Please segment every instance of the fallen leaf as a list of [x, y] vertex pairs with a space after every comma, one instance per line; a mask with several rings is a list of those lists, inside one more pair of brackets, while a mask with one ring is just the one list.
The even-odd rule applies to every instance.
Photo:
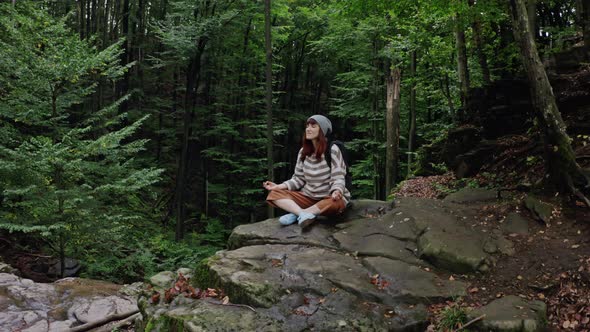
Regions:
[[151, 303], [154, 304], [155, 304], [159, 303], [160, 299], [160, 293], [157, 293], [156, 291], [156, 293], [152, 295], [151, 299]]
[[230, 297], [226, 296], [222, 299], [222, 304], [225, 305], [227, 305], [229, 302], [229, 298]]
[[454, 281], [455, 279], [452, 275], [449, 277], [449, 281]]
[[476, 293], [480, 290], [476, 287], [469, 289], [469, 293]]
[[570, 327], [570, 322], [571, 321], [567, 320], [563, 322], [562, 327], [566, 329]]

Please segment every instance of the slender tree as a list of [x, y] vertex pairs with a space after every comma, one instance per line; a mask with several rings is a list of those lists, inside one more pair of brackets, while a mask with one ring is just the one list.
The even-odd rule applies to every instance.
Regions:
[[[267, 165], [268, 179], [273, 182], [274, 178], [273, 147], [273, 140], [272, 97], [272, 52], [271, 29], [271, 0], [265, 0], [265, 45], [266, 57], [265, 80], [265, 100], [267, 124], [266, 123], [267, 137]], [[269, 206], [268, 209], [268, 217], [273, 217], [274, 213], [274, 209]]]
[[475, 0], [469, 0], [469, 4], [474, 11], [472, 14], [473, 18], [471, 23], [473, 40], [475, 47], [475, 51], [477, 55], [482, 73], [483, 79], [485, 85], [489, 85], [491, 82], [491, 77], [487, 57], [485, 50], [485, 44], [483, 39], [484, 37], [482, 29], [482, 25], [481, 16], [476, 6]]
[[467, 52], [466, 48], [465, 31], [463, 23], [462, 16], [458, 12], [455, 17], [455, 35], [456, 41], [457, 63], [457, 69], [459, 81], [461, 101], [462, 106], [465, 107], [466, 103], [467, 96], [470, 85], [470, 80], [468, 66]]
[[525, 0], [510, 0], [514, 33], [515, 38], [519, 45], [521, 56], [531, 87], [531, 94], [536, 115], [543, 133], [545, 156], [545, 163], [547, 175], [546, 179], [549, 187], [563, 193], [570, 193], [576, 196], [590, 208], [590, 201], [586, 196], [590, 191], [590, 180], [582, 171], [575, 158], [575, 154], [571, 145], [571, 140], [566, 131], [566, 126], [558, 109], [553, 91], [543, 65], [539, 57], [534, 39], [530, 28]]
[[386, 131], [387, 137], [386, 160], [386, 193], [389, 194], [394, 187], [398, 174], [398, 166], [397, 168], [399, 151], [400, 121], [400, 108], [401, 104], [400, 99], [401, 72], [399, 68], [391, 68], [387, 80], [386, 120]]
[[416, 72], [416, 66], [417, 58], [416, 51], [414, 50], [410, 52], [410, 74], [411, 78], [410, 91], [410, 105], [409, 120], [408, 143], [408, 154], [407, 177], [411, 176], [412, 170], [412, 159], [415, 147], [416, 127], [416, 79], [417, 81]]

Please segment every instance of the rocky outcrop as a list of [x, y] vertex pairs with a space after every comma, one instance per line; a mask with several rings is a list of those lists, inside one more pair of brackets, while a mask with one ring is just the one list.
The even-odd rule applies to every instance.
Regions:
[[[275, 218], [237, 227], [230, 237], [230, 250], [221, 251], [209, 259], [204, 266], [196, 271], [194, 287], [217, 287], [224, 290], [228, 297], [225, 302], [219, 299], [189, 299], [180, 295], [168, 303], [151, 301], [148, 294], [139, 300], [144, 320], [139, 330], [150, 331], [165, 331], [173, 329], [189, 331], [230, 331], [237, 330], [260, 331], [304, 331], [312, 329], [318, 331], [424, 331], [428, 324], [426, 307], [431, 304], [463, 296], [468, 285], [456, 274], [450, 279], [450, 273], [484, 273], [494, 262], [494, 254], [510, 252], [511, 242], [499, 231], [492, 234], [483, 234], [472, 230], [471, 225], [477, 221], [477, 213], [458, 203], [426, 199], [403, 198], [395, 201], [393, 206], [384, 202], [368, 201], [359, 202], [342, 221], [322, 220], [308, 231], [302, 231], [297, 225], [281, 227]], [[495, 192], [481, 192], [478, 199], [489, 201]], [[166, 273], [169, 287], [175, 282]]]
[[0, 331], [45, 332], [62, 332], [79, 325], [98, 320], [108, 315], [127, 312], [137, 309], [136, 300], [137, 292], [133, 292], [120, 286], [100, 281], [76, 278], [65, 278], [50, 284], [36, 283], [28, 279], [24, 279], [10, 273], [0, 273]]

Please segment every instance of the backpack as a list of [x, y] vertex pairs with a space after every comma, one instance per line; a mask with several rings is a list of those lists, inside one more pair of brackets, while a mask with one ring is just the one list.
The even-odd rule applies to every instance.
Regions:
[[331, 150], [333, 145], [337, 145], [341, 152], [347, 171], [345, 177], [345, 186], [348, 191], [351, 192], [352, 186], [352, 177], [350, 169], [350, 161], [347, 149], [345, 147], [344, 143], [338, 140], [329, 141], [327, 150], [326, 151], [324, 157], [330, 169], [331, 169]]

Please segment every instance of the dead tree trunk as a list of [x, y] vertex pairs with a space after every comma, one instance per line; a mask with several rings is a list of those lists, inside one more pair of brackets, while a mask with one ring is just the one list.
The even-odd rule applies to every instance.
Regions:
[[590, 200], [584, 195], [590, 193], [590, 179], [584, 175], [580, 167], [576, 162], [575, 154], [570, 143], [571, 141], [566, 132], [566, 127], [557, 106], [553, 91], [543, 66], [538, 55], [537, 48], [529, 26], [526, 4], [525, 0], [510, 0], [514, 34], [519, 46], [521, 55], [531, 87], [531, 95], [536, 115], [543, 132], [546, 173], [546, 183], [548, 187], [562, 193], [572, 193], [590, 207]]
[[392, 189], [394, 188], [398, 173], [397, 162], [398, 163], [400, 127], [400, 90], [401, 72], [398, 67], [390, 70], [387, 80], [386, 120], [387, 145], [386, 150], [386, 195], [389, 195]]
[[413, 154], [415, 146], [416, 130], [416, 68], [417, 56], [415, 50], [410, 53], [410, 73], [412, 80], [410, 86], [410, 114], [409, 121], [408, 144], [408, 158], [407, 173], [407, 177], [411, 177], [412, 169]]

